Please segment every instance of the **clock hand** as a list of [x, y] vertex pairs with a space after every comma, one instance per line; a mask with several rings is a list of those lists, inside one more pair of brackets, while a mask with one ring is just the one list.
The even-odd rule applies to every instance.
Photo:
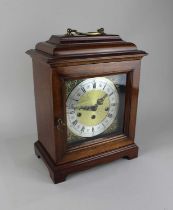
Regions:
[[104, 96], [98, 99], [95, 105], [91, 106], [83, 106], [77, 107], [75, 108], [80, 110], [81, 109], [89, 111], [96, 111], [98, 107], [98, 106], [103, 104], [103, 102], [108, 95], [106, 93]]
[[103, 97], [98, 99], [96, 104], [92, 106], [83, 106], [77, 107], [75, 108], [80, 110], [81, 109], [89, 111], [97, 111], [98, 106], [103, 104], [104, 99], [109, 95], [105, 94]]
[[82, 110], [92, 111], [96, 111], [97, 110], [97, 106], [98, 106], [96, 103], [95, 105], [89, 106], [85, 105], [87, 106], [82, 105], [84, 106], [69, 106], [70, 109], [79, 110], [83, 109]]
[[89, 111], [96, 111], [97, 110], [97, 106], [99, 105], [95, 104], [97, 105], [89, 106], [85, 106], [75, 107], [80, 110], [81, 110], [81, 109]]
[[98, 105], [102, 105], [103, 103], [103, 102], [108, 95], [107, 96], [107, 92], [104, 96], [98, 99], [96, 104]]
[[72, 108], [75, 109], [81, 110], [82, 108], [82, 110], [91, 111], [96, 111], [98, 107], [98, 106], [103, 104], [103, 102], [108, 95], [107, 96], [107, 92], [104, 96], [98, 99], [97, 100], [96, 104], [91, 106], [86, 106], [88, 105], [84, 106], [77, 106]]

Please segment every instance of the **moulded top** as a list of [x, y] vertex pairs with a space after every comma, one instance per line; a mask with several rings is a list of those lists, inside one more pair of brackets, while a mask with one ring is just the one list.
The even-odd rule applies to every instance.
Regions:
[[114, 55], [112, 56], [125, 55], [138, 55], [143, 56], [147, 54], [143, 51], [137, 49], [136, 45], [130, 42], [127, 42], [121, 39], [119, 35], [111, 35], [105, 34], [103, 35], [90, 36], [82, 35], [77, 36], [57, 35], [52, 35], [49, 39], [48, 41], [42, 42], [36, 44], [35, 50], [30, 50], [26, 52], [31, 55], [37, 53], [44, 54], [44, 56], [50, 56], [55, 59], [68, 58], [80, 58], [84, 57], [107, 56]]

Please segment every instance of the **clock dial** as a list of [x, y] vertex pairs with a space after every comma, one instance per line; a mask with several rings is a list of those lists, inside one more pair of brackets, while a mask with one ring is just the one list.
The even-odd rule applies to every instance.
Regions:
[[112, 81], [104, 77], [95, 77], [97, 78], [92, 78], [84, 80], [80, 83], [72, 90], [67, 99], [66, 105], [67, 117], [67, 125], [71, 132], [78, 136], [83, 137], [93, 137], [102, 133], [111, 125], [116, 117], [118, 111], [119, 105], [119, 96], [116, 88]]

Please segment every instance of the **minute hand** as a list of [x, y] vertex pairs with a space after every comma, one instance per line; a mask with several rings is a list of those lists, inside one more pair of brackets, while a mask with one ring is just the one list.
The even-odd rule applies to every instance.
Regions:
[[106, 94], [104, 96], [98, 99], [96, 104], [98, 105], [102, 105], [106, 97], [108, 96], [106, 92]]

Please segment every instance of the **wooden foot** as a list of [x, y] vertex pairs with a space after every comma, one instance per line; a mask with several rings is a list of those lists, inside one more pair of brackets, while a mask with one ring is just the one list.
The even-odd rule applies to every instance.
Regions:
[[37, 142], [36, 142], [34, 147], [36, 156], [39, 158], [43, 158], [41, 159], [44, 161], [48, 168], [50, 176], [52, 180], [55, 184], [63, 182], [66, 180], [67, 175], [61, 172], [60, 173], [58, 169], [57, 171], [57, 168], [52, 161], [49, 156], [45, 153], [44, 152], [43, 148], [41, 148]]
[[50, 171], [49, 170], [50, 176], [51, 178], [55, 185], [56, 184], [57, 184], [65, 181], [66, 179], [66, 175], [61, 174], [61, 173]]
[[37, 158], [41, 158], [39, 151], [36, 146], [35, 148], [34, 146], [35, 156], [36, 154]]
[[39, 160], [40, 158], [40, 156], [38, 155], [36, 155]]
[[135, 148], [128, 153], [128, 154], [124, 156], [124, 158], [130, 160], [138, 157], [138, 147]]

